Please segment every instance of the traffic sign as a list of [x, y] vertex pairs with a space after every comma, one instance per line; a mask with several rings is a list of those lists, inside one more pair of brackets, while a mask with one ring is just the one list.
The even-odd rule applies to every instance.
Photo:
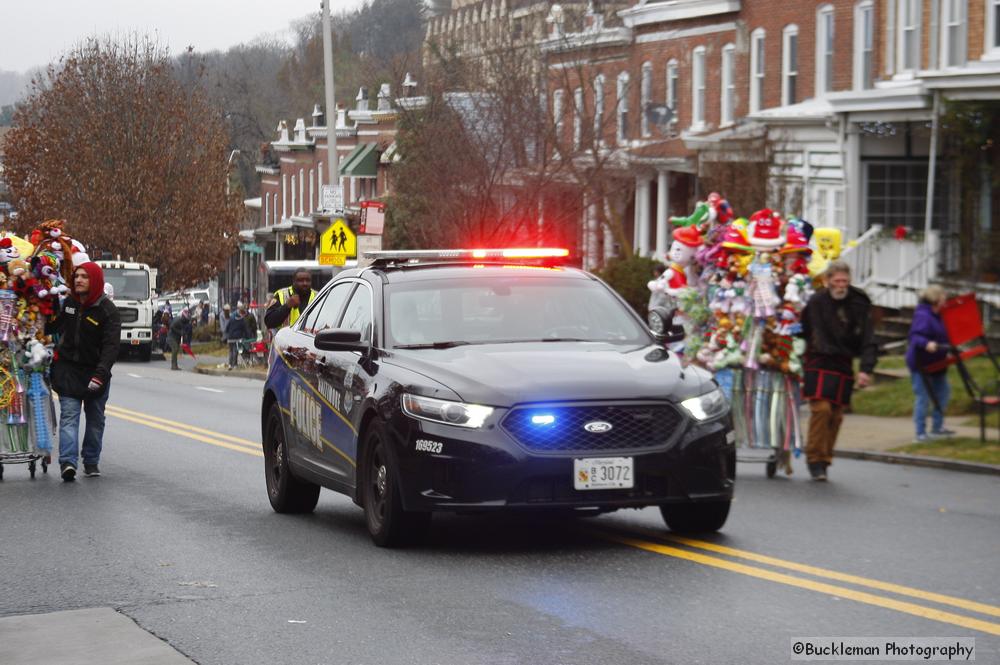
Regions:
[[343, 186], [339, 185], [323, 185], [321, 189], [321, 207], [324, 211], [331, 212], [342, 212], [344, 205], [344, 197]]
[[322, 265], [344, 265], [347, 259], [355, 256], [357, 252], [357, 239], [344, 219], [339, 218], [334, 220], [330, 226], [320, 237], [320, 250], [318, 262]]

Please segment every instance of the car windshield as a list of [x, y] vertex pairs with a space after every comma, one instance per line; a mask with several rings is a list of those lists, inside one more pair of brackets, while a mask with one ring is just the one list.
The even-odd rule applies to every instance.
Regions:
[[393, 284], [386, 287], [388, 321], [386, 326], [390, 344], [398, 348], [444, 348], [465, 344], [507, 343], [541, 341], [579, 341], [624, 344], [645, 344], [650, 342], [650, 335], [620, 301], [601, 284], [591, 280], [528, 276], [506, 278], [481, 277], [438, 279]]
[[115, 300], [146, 300], [150, 297], [148, 273], [144, 270], [112, 268], [104, 268], [104, 280], [113, 286]]

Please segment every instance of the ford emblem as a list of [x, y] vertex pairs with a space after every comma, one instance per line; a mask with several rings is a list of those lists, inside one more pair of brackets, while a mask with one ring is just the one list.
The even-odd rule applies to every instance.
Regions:
[[585, 430], [592, 433], [605, 433], [611, 430], [613, 427], [611, 423], [604, 421], [590, 421], [583, 426]]

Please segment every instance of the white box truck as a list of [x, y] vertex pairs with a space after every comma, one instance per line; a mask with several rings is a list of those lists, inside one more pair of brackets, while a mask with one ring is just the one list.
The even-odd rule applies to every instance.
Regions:
[[156, 285], [157, 271], [146, 264], [116, 260], [101, 260], [97, 262], [103, 270], [106, 283], [110, 283], [114, 290], [114, 303], [119, 311], [121, 322], [121, 343], [123, 352], [126, 348], [137, 351], [141, 361], [149, 361], [152, 350], [152, 321], [155, 310], [154, 298]]

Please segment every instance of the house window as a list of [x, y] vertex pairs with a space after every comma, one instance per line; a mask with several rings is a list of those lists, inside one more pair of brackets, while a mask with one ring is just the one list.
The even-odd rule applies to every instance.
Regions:
[[853, 88], [858, 89], [869, 89], [873, 87], [873, 73], [874, 61], [873, 57], [874, 45], [874, 6], [871, 0], [866, 0], [855, 5], [854, 58], [854, 67]]
[[964, 65], [966, 61], [965, 53], [966, 31], [965, 0], [943, 0], [942, 9], [941, 58], [942, 64], [946, 67], [954, 67]]
[[918, 69], [920, 62], [920, 26], [921, 4], [920, 0], [899, 0], [898, 41], [898, 53], [899, 71], [912, 71]]
[[603, 121], [605, 90], [605, 79], [604, 75], [598, 75], [594, 81], [594, 124], [593, 128], [595, 149], [600, 146], [604, 132]]
[[797, 103], [796, 86], [797, 82], [798, 30], [797, 25], [789, 25], [784, 28], [783, 33], [782, 80], [782, 105], [786, 106]]
[[264, 226], [270, 225], [271, 221], [271, 200], [272, 196], [270, 192], [265, 193], [264, 216]]
[[679, 69], [677, 60], [672, 59], [667, 63], [666, 92], [666, 104], [671, 110], [673, 114], [671, 123], [676, 124], [678, 120], [678, 104], [679, 82]]
[[845, 201], [844, 191], [843, 187], [825, 186], [821, 185], [812, 187], [812, 195], [809, 208], [810, 218], [816, 227], [831, 227], [845, 229], [844, 201]]
[[1000, 0], [986, 0], [989, 4], [987, 8], [988, 15], [987, 18], [988, 27], [987, 44], [987, 51], [995, 57], [1000, 55]]
[[582, 140], [582, 118], [584, 111], [584, 101], [583, 90], [580, 86], [574, 89], [574, 106], [573, 129], [573, 150], [577, 152], [580, 148]]
[[563, 123], [564, 97], [565, 91], [560, 89], [553, 92], [553, 115], [555, 135], [555, 144], [558, 146], [562, 138]]
[[647, 115], [647, 107], [651, 104], [652, 98], [652, 76], [653, 72], [652, 63], [647, 62], [642, 65], [641, 73], [640, 92], [641, 101], [639, 110], [640, 116], [641, 133], [643, 137], [647, 137], [651, 136], [649, 121]]
[[[890, 161], [886, 162], [871, 161], [864, 163], [866, 223], [868, 227], [878, 223], [890, 229], [902, 226], [918, 229], [924, 229], [928, 172], [927, 161], [913, 162]], [[941, 229], [946, 227], [949, 204], [948, 179], [940, 169], [935, 181], [934, 207], [932, 223], [935, 228]]]
[[735, 46], [727, 43], [722, 50], [721, 93], [721, 118], [720, 125], [728, 125], [733, 123], [735, 110]]
[[628, 103], [629, 76], [627, 72], [622, 72], [617, 79], [617, 112], [616, 135], [618, 144], [624, 144], [627, 139], [628, 115], [629, 108]]
[[705, 47], [700, 46], [694, 49], [692, 57], [692, 129], [702, 129], [705, 124], [705, 104], [706, 52]]
[[759, 28], [751, 33], [750, 68], [750, 113], [756, 112], [763, 108], [764, 93], [765, 59], [765, 32], [763, 28]]
[[815, 87], [816, 96], [820, 96], [833, 90], [834, 44], [834, 15], [832, 5], [827, 4], [819, 7], [817, 12], [816, 69]]

